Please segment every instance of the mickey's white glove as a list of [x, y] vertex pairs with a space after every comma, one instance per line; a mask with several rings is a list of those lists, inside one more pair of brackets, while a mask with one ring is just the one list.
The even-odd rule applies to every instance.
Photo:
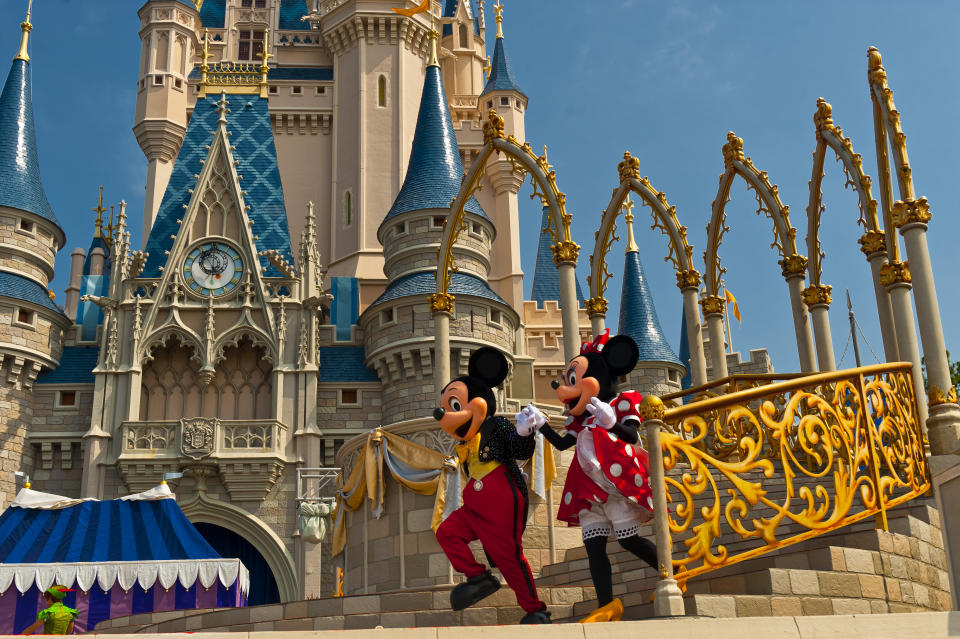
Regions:
[[531, 435], [534, 431], [538, 430], [548, 421], [540, 410], [532, 404], [529, 404], [516, 415], [517, 425], [517, 433], [521, 436], [525, 437]]
[[616, 414], [611, 405], [594, 397], [590, 401], [585, 407], [586, 411], [593, 417], [596, 424], [605, 430], [609, 430], [616, 424]]

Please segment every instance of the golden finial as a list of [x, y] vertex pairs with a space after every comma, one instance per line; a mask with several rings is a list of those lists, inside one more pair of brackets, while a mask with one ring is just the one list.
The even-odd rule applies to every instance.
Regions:
[[18, 53], [14, 59], [17, 60], [29, 61], [28, 50], [28, 38], [29, 34], [32, 29], [31, 18], [33, 0], [29, 0], [25, 21], [21, 25], [22, 33], [20, 47]]
[[428, 67], [431, 66], [439, 67], [438, 52], [438, 33], [433, 23], [434, 14], [431, 11], [431, 30], [429, 34], [430, 42], [430, 57], [428, 63]]
[[621, 207], [623, 211], [627, 229], [627, 244], [625, 252], [626, 254], [639, 252], [639, 248], [635, 241], [633, 227], [634, 216], [632, 212], [634, 204], [628, 195]]
[[112, 243], [115, 226], [114, 225], [114, 205], [110, 205], [110, 213], [109, 222], [107, 228], [107, 235], [105, 239], [106, 243], [109, 247]]
[[486, 59], [486, 63], [483, 68], [484, 76], [484, 83], [486, 84], [489, 80], [490, 72], [492, 68], [491, 64], [491, 60], [489, 56]]
[[494, 6], [495, 18], [497, 27], [497, 31], [496, 38], [504, 38], [502, 25], [503, 19], [503, 6], [499, 0], [497, 2]]
[[263, 50], [259, 55], [261, 62], [260, 70], [261, 74], [260, 89], [260, 98], [268, 98], [268, 85], [267, 81], [269, 69], [268, 64], [268, 60], [273, 57], [273, 54], [269, 53], [269, 29], [265, 29], [264, 34]]
[[24, 483], [24, 488], [29, 489], [31, 488], [32, 483], [28, 481]]
[[95, 238], [103, 238], [103, 219], [102, 215], [107, 209], [103, 207], [103, 186], [100, 184], [99, 191], [98, 202], [96, 207], [92, 209], [97, 215], [95, 222]]

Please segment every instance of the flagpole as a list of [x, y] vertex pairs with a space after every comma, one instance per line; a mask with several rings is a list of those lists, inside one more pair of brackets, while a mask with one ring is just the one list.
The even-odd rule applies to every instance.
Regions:
[[848, 289], [847, 288], [846, 293], [848, 312], [851, 331], [851, 338], [853, 343], [856, 365], [858, 368], [862, 365], [856, 329], [856, 322], [852, 308], [852, 304]]
[[724, 300], [726, 313], [724, 313], [726, 328], [728, 351], [727, 349], [728, 354], [733, 352], [732, 343], [732, 337], [730, 323], [730, 315], [729, 302], [727, 299], [725, 286], [723, 280], [721, 280], [721, 289], [723, 292], [722, 296]]

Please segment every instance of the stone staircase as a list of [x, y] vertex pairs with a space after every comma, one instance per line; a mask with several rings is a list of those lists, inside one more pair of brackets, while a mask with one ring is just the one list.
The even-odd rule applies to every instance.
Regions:
[[[939, 514], [928, 500], [917, 500], [888, 511], [890, 532], [877, 530], [872, 518], [819, 537], [694, 578], [688, 583], [685, 599], [687, 615], [710, 617], [798, 616], [936, 611], [950, 610], [949, 584], [939, 527]], [[106, 620], [97, 627], [98, 633], [145, 633], [208, 631], [329, 630], [515, 624], [523, 614], [511, 590], [506, 586], [474, 608], [455, 613], [449, 609], [449, 585], [417, 590], [304, 601], [239, 609], [173, 611]], [[583, 548], [568, 550], [562, 562], [545, 566], [537, 582], [542, 599], [548, 603], [555, 622], [575, 621], [597, 607]], [[610, 542], [615, 593], [625, 604], [625, 619], [645, 619], [653, 616], [651, 599], [657, 576], [651, 568]], [[732, 551], [740, 541], [730, 540]]]

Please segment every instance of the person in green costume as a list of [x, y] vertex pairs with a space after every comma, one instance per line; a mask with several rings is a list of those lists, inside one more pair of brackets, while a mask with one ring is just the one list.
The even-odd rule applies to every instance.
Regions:
[[38, 613], [37, 621], [27, 628], [22, 634], [31, 635], [43, 626], [43, 634], [64, 635], [73, 634], [74, 626], [74, 619], [79, 615], [78, 611], [63, 605], [62, 600], [68, 593], [74, 590], [55, 584], [44, 592], [44, 598], [49, 607]]

